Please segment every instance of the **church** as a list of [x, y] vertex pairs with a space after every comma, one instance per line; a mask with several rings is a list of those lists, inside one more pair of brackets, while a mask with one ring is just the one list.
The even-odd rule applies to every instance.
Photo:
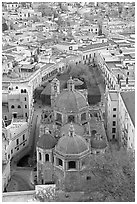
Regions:
[[105, 153], [105, 152], [108, 147], [104, 126], [103, 118], [100, 110], [89, 107], [87, 96], [87, 90], [76, 90], [74, 80], [71, 76], [67, 83], [67, 88], [61, 91], [60, 88], [60, 83], [58, 79], [54, 78], [51, 83], [51, 107], [43, 109], [41, 117], [41, 122], [39, 132], [39, 138], [37, 144], [37, 184], [44, 184], [55, 183], [61, 189], [67, 189], [72, 190], [72, 185], [75, 190], [78, 189], [87, 178], [86, 167], [88, 163], [88, 159], [91, 155], [101, 154]]

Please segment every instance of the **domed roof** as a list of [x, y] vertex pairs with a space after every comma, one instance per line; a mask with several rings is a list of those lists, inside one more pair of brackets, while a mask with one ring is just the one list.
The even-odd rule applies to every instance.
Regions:
[[50, 149], [54, 148], [57, 142], [57, 140], [49, 133], [45, 133], [47, 134], [43, 134], [39, 139], [37, 143], [37, 147], [39, 147], [43, 149]]
[[[83, 136], [84, 132], [84, 130], [83, 126], [75, 123], [73, 123], [74, 130], [76, 135], [78, 135]], [[65, 124], [63, 127], [61, 127], [60, 131], [62, 136], [64, 133], [64, 135], [68, 135], [69, 133], [70, 123]]]
[[63, 91], [61, 94], [60, 93], [56, 99], [55, 103], [55, 107], [56, 107], [60, 110], [67, 112], [79, 112], [79, 108], [80, 109], [84, 107], [87, 107], [88, 106], [85, 96], [81, 93], [79, 91], [75, 90], [74, 84], [74, 80], [72, 78], [72, 77], [68, 80], [67, 85], [68, 83], [68, 89]]
[[75, 90], [73, 91], [66, 90], [62, 92], [57, 98], [55, 104], [55, 108], [56, 106], [59, 110], [63, 110], [67, 112], [78, 112], [79, 110], [80, 109], [87, 106], [87, 102], [84, 96], [79, 92]]
[[107, 143], [106, 143], [105, 139], [101, 138], [102, 137], [98, 134], [97, 133], [96, 137], [94, 137], [91, 141], [91, 147], [95, 149], [103, 149], [107, 147]]
[[88, 144], [87, 143], [85, 139], [80, 136], [75, 134], [74, 132], [74, 128], [72, 124], [70, 126], [69, 135], [63, 136], [59, 139], [58, 143], [55, 148], [55, 150], [59, 152], [60, 154], [65, 155], [74, 155], [72, 154], [76, 155], [84, 152], [88, 150], [89, 150]]

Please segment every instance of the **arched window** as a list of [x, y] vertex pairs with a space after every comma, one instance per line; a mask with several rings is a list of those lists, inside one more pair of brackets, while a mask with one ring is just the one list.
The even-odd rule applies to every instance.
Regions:
[[18, 86], [16, 86], [16, 89], [18, 89]]
[[39, 153], [39, 160], [41, 161], [42, 158], [41, 153], [40, 151]]
[[45, 157], [45, 161], [49, 161], [49, 154], [46, 154]]
[[21, 89], [21, 93], [23, 93], [23, 89]]
[[25, 105], [25, 108], [27, 108], [27, 105]]
[[15, 108], [13, 104], [11, 107], [11, 109], [14, 109]]
[[7, 120], [7, 116], [4, 116], [4, 120]]
[[76, 161], [69, 161], [68, 164], [68, 169], [75, 169], [76, 167]]
[[20, 104], [19, 106], [18, 104], [18, 108], [21, 108]]
[[92, 135], [94, 135], [98, 132], [95, 130], [93, 130], [91, 131]]
[[26, 89], [24, 89], [24, 93], [26, 93]]

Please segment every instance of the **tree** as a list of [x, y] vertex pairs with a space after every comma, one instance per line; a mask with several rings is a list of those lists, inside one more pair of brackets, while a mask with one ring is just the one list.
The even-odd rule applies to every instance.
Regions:
[[97, 191], [100, 191], [107, 195], [107, 196], [112, 194], [113, 198], [117, 198], [119, 201], [130, 202], [134, 202], [135, 196], [135, 167], [134, 154], [123, 149], [120, 149], [120, 151], [112, 150], [114, 151], [108, 151], [106, 154], [102, 155], [97, 155], [94, 157], [92, 156], [89, 163], [88, 168], [95, 176], [98, 182], [100, 177], [100, 183], [97, 182], [97, 186], [95, 183], [95, 187]]

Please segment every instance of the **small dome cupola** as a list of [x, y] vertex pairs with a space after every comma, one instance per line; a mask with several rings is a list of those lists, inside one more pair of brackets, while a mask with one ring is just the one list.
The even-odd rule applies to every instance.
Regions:
[[69, 136], [72, 137], [75, 135], [73, 123], [72, 125], [72, 122], [71, 122], [69, 130]]
[[74, 91], [75, 88], [74, 81], [71, 76], [67, 83], [68, 90], [70, 91]]

